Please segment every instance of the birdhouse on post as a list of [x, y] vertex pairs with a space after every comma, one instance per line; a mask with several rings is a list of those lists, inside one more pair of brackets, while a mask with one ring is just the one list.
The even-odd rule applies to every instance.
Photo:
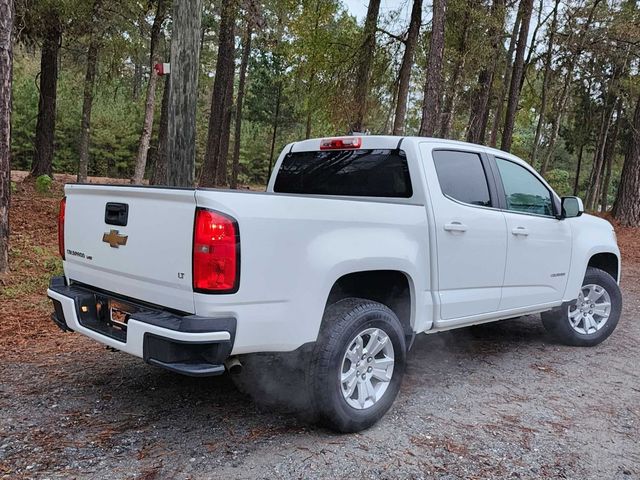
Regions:
[[154, 65], [154, 70], [156, 71], [157, 75], [161, 76], [165, 75], [170, 74], [170, 63], [158, 63]]

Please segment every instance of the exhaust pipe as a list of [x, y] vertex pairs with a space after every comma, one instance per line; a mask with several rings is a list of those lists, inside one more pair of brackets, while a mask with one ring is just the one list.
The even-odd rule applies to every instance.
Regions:
[[229, 357], [224, 363], [225, 366], [228, 372], [233, 375], [237, 375], [241, 373], [243, 369], [243, 368], [242, 364], [238, 358], [239, 357]]

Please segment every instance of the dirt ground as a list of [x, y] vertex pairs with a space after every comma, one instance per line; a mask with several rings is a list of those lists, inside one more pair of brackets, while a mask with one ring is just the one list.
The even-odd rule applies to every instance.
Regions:
[[237, 391], [227, 376], [204, 379], [184, 377], [152, 367], [123, 353], [112, 352], [77, 334], [61, 334], [48, 318], [50, 307], [45, 298], [46, 281], [60, 268], [56, 255], [55, 221], [60, 185], [47, 195], [36, 194], [31, 183], [19, 183], [13, 199], [11, 259], [14, 271], [0, 284], [0, 478], [194, 479], [209, 478], [320, 478], [438, 478], [443, 479], [512, 478], [640, 479], [640, 240], [636, 229], [617, 229], [623, 253], [623, 316], [616, 331], [604, 344], [591, 349], [571, 348], [551, 342], [536, 316], [417, 338], [400, 395], [389, 413], [376, 426], [360, 434], [338, 435], [281, 413], [257, 409], [250, 399]]

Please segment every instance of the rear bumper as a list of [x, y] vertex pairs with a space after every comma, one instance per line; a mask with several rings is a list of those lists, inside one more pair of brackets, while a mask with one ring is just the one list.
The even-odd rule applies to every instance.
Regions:
[[54, 277], [51, 281], [47, 293], [54, 303], [53, 321], [64, 331], [75, 331], [115, 349], [123, 351], [144, 359], [147, 362], [180, 373], [193, 376], [205, 376], [218, 375], [224, 372], [224, 361], [229, 357], [234, 344], [236, 329], [236, 319], [232, 317], [209, 318], [192, 315], [181, 315], [158, 309], [136, 305], [136, 312], [131, 314], [126, 324], [126, 329], [116, 328], [104, 317], [109, 312], [102, 312], [96, 305], [109, 300], [123, 301], [122, 299], [103, 292], [94, 291], [87, 287], [72, 285], [66, 285], [64, 277]]

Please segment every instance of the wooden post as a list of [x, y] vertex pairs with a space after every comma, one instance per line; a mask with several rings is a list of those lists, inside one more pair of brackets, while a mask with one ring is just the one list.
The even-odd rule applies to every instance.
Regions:
[[175, 0], [173, 8], [173, 25], [171, 47], [171, 72], [169, 76], [170, 85], [169, 89], [168, 126], [168, 144], [167, 185], [191, 187], [194, 183], [196, 134], [196, 113], [197, 105], [201, 18], [202, 12], [202, 0]]

